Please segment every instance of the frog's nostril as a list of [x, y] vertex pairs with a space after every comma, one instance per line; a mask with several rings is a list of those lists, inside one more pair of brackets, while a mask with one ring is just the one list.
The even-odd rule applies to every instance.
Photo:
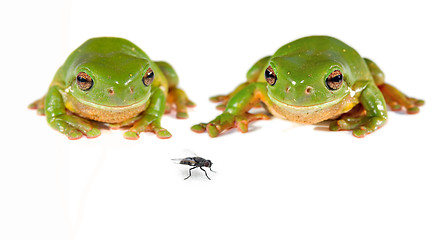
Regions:
[[129, 87], [130, 93], [133, 94], [134, 92], [134, 88], [133, 87]]
[[287, 93], [289, 93], [291, 87], [289, 86], [288, 86], [285, 91]]
[[107, 89], [109, 94], [112, 95], [116, 94], [115, 93], [113, 88], [109, 88]]
[[305, 90], [305, 94], [309, 95], [312, 91], [314, 89], [310, 86], [307, 86]]

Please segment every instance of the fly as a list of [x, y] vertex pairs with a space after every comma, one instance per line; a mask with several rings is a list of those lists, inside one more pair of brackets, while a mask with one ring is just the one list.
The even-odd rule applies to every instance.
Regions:
[[189, 174], [184, 180], [189, 179], [187, 178], [191, 177], [191, 170], [198, 168], [200, 168], [205, 174], [208, 179], [211, 180], [208, 175], [205, 169], [203, 169], [203, 167], [207, 167], [211, 170], [209, 171], [216, 172], [212, 170], [211, 167], [213, 163], [209, 160], [205, 159], [201, 157], [196, 156], [194, 157], [188, 157], [181, 159], [172, 159], [174, 160], [178, 160], [180, 165], [181, 164], [186, 165], [193, 166], [193, 167], [189, 169]]

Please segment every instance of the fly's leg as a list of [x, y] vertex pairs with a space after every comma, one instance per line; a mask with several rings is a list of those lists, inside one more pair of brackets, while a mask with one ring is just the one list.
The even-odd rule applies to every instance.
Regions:
[[191, 170], [195, 169], [196, 168], [197, 168], [197, 166], [189, 169], [189, 175], [185, 178], [183, 179], [185, 180], [189, 178], [190, 176], [191, 178]]
[[201, 167], [199, 168], [203, 171], [204, 171], [205, 174], [208, 179], [211, 180], [207, 174], [207, 172]]

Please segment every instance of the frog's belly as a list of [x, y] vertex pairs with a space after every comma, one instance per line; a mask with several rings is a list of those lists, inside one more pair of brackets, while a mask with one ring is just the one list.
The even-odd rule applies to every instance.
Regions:
[[130, 119], [136, 116], [144, 111], [148, 107], [148, 102], [146, 101], [140, 104], [135, 104], [130, 106], [120, 107], [108, 107], [96, 108], [82, 103], [74, 99], [69, 98], [69, 99], [65, 101], [66, 108], [70, 111], [84, 118], [106, 123], [120, 123]]
[[347, 112], [353, 108], [358, 102], [353, 97], [348, 96], [337, 102], [333, 102], [312, 106], [302, 107], [287, 105], [271, 98], [272, 106], [267, 107], [267, 110], [273, 115], [280, 118], [285, 119], [296, 122], [306, 124], [314, 124], [325, 120], [334, 119], [338, 117], [342, 114]]

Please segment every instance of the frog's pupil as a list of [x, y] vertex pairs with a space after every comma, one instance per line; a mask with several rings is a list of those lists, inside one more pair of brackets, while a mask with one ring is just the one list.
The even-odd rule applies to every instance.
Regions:
[[334, 77], [330, 80], [333, 82], [337, 83], [342, 81], [342, 75], [338, 75]]

